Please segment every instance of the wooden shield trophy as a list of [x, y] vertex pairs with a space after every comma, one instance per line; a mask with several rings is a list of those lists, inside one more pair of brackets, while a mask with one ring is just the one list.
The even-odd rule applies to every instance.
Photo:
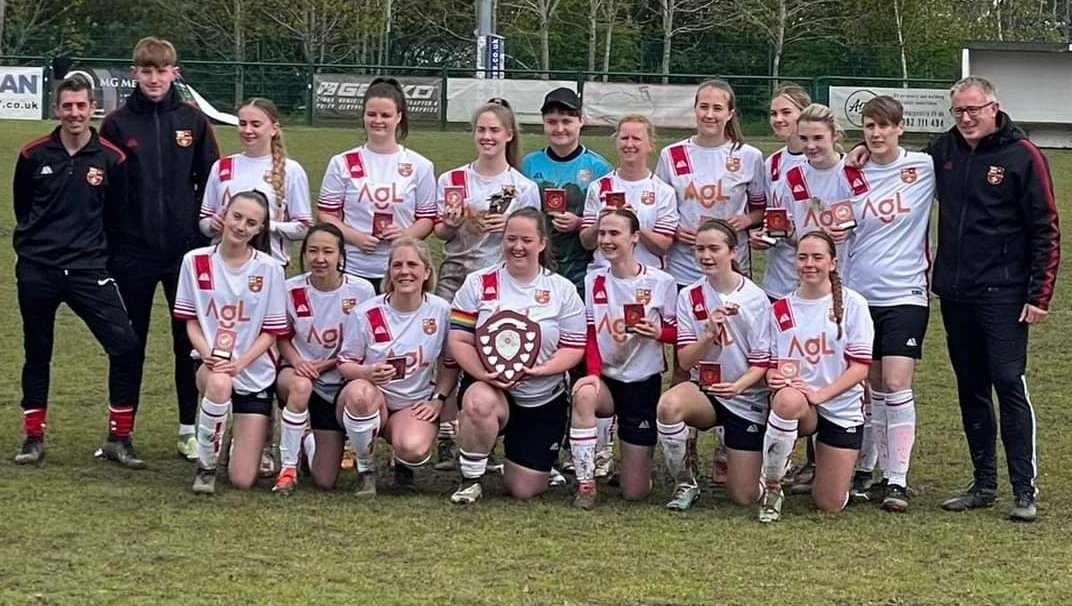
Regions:
[[491, 373], [497, 373], [507, 382], [519, 380], [523, 369], [533, 367], [540, 349], [541, 339], [540, 326], [529, 318], [513, 310], [500, 310], [494, 314], [482, 325], [476, 329], [475, 335], [478, 356], [486, 370]]

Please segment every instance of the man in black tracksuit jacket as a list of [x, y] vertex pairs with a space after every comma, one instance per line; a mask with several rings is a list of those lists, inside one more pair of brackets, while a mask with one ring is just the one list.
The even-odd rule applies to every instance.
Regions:
[[143, 466], [129, 444], [138, 385], [132, 380], [141, 364], [141, 350], [114, 281], [107, 272], [107, 245], [118, 226], [126, 202], [126, 157], [116, 146], [98, 136], [88, 124], [93, 111], [89, 82], [79, 77], [61, 82], [57, 88], [54, 107], [61, 124], [49, 135], [31, 141], [21, 150], [16, 165], [13, 188], [16, 223], [13, 242], [17, 257], [16, 271], [18, 300], [23, 323], [25, 360], [22, 371], [22, 403], [25, 439], [14, 461], [19, 464], [39, 463], [44, 456], [44, 440], [56, 311], [65, 302], [87, 325], [109, 356], [109, 438], [98, 454], [132, 469]]
[[[134, 75], [138, 85], [122, 107], [109, 114], [102, 123], [101, 135], [117, 144], [128, 155], [129, 203], [111, 252], [110, 269], [118, 283], [132, 323], [144, 350], [157, 282], [162, 284], [169, 308], [173, 308], [181, 259], [188, 250], [208, 243], [198, 229], [200, 199], [211, 168], [220, 155], [213, 132], [206, 117], [195, 107], [182, 101], [172, 84], [175, 74], [175, 50], [166, 40], [145, 37], [134, 48]], [[174, 376], [179, 412], [181, 454], [189, 455], [183, 448], [191, 443], [196, 419], [197, 395], [191, 349], [184, 322], [171, 319], [171, 326], [174, 360]], [[135, 380], [140, 392], [142, 369], [140, 365]]]
[[939, 205], [938, 246], [933, 275], [933, 290], [939, 297], [950, 357], [956, 377], [962, 418], [974, 469], [974, 482], [968, 491], [945, 501], [942, 507], [950, 511], [992, 506], [996, 498], [997, 478], [995, 445], [997, 431], [990, 391], [997, 393], [1001, 432], [1015, 501], [1008, 517], [1027, 522], [1036, 519], [1036, 424], [1025, 381], [1028, 327], [1045, 319], [1054, 289], [1060, 254], [1058, 218], [1047, 160], [1000, 108], [992, 85], [983, 78], [967, 77], [952, 87], [951, 106], [957, 125], [933, 141], [927, 150], [935, 161]]

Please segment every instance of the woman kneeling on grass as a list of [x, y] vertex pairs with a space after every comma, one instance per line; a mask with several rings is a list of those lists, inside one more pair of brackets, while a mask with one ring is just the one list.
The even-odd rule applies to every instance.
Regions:
[[624, 499], [637, 500], [646, 497], [651, 489], [651, 460], [656, 440], [655, 411], [661, 389], [661, 374], [666, 368], [663, 343], [673, 343], [676, 337], [675, 303], [676, 289], [673, 277], [658, 269], [640, 263], [634, 255], [640, 236], [640, 223], [635, 213], [626, 209], [605, 209], [597, 224], [597, 243], [607, 266], [589, 272], [585, 281], [586, 311], [588, 334], [586, 352], [587, 375], [574, 384], [571, 418], [570, 445], [578, 486], [573, 506], [588, 510], [596, 504], [595, 463], [597, 448], [597, 416], [605, 418], [617, 414], [622, 456], [620, 483]]
[[272, 411], [276, 373], [275, 363], [269, 351], [278, 337], [287, 334], [283, 267], [270, 256], [268, 200], [260, 192], [245, 192], [233, 196], [224, 214], [220, 243], [192, 250], [183, 257], [173, 313], [176, 318], [186, 321], [188, 336], [202, 363], [196, 375], [198, 389], [203, 394], [198, 419], [197, 441], [198, 469], [191, 489], [197, 494], [214, 494], [217, 464], [228, 413], [234, 414], [228, 472], [231, 485], [249, 489], [256, 482], [266, 430]]
[[796, 290], [772, 305], [772, 367], [767, 373], [767, 381], [774, 392], [763, 445], [762, 481], [764, 486], [759, 512], [759, 522], [773, 522], [780, 517], [783, 495], [781, 485], [787, 459], [798, 436], [816, 435], [816, 468], [811, 494], [820, 511], [837, 512], [847, 503], [851, 478], [863, 437], [864, 382], [870, 365], [874, 331], [866, 300], [859, 294], [842, 286], [837, 272], [836, 244], [826, 232], [816, 231], [802, 236], [797, 244], [796, 269], [801, 283]]
[[336, 412], [354, 448], [359, 484], [356, 495], [364, 497], [375, 496], [377, 491], [373, 449], [376, 436], [382, 434], [392, 447], [396, 488], [415, 491], [414, 471], [429, 461], [436, 436], [441, 408], [457, 382], [458, 369], [446, 350], [450, 303], [430, 293], [435, 288], [436, 276], [426, 244], [416, 238], [402, 237], [393, 241], [389, 253], [383, 294], [368, 300], [352, 312], [345, 326], [339, 371], [348, 382], [341, 392]]
[[311, 426], [313, 439], [305, 441], [313, 483], [328, 490], [335, 485], [343, 450], [345, 431], [336, 418], [336, 399], [344, 382], [336, 367], [345, 323], [357, 305], [375, 296], [374, 288], [368, 281], [345, 273], [345, 249], [344, 236], [339, 228], [327, 222], [314, 225], [302, 242], [300, 259], [304, 273], [287, 280], [286, 296], [289, 336], [279, 339], [279, 349], [284, 361], [278, 375], [277, 386], [280, 402], [286, 405], [281, 414], [280, 439], [281, 468], [273, 490], [287, 495], [296, 488], [298, 459], [306, 424]]
[[704, 276], [681, 291], [677, 297], [678, 338], [677, 351], [681, 367], [690, 373], [690, 381], [676, 385], [662, 396], [657, 408], [659, 438], [667, 464], [676, 484], [674, 495], [666, 508], [683, 512], [692, 506], [700, 493], [693, 467], [686, 460], [689, 428], [703, 430], [723, 426], [726, 451], [726, 488], [732, 500], [739, 505], [755, 503], [760, 495], [758, 484], [762, 462], [763, 435], [770, 393], [763, 381], [770, 359], [770, 304], [763, 290], [739, 272], [738, 260], [738, 231], [724, 219], [711, 219], [701, 224], [695, 233], [694, 256]]

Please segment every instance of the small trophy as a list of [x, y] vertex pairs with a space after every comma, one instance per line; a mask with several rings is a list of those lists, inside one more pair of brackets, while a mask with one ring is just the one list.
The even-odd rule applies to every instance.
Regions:
[[231, 360], [236, 341], [237, 335], [235, 331], [226, 329], [218, 328], [216, 332], [214, 342], [210, 352], [212, 357], [223, 360]]
[[764, 218], [764, 223], [766, 234], [775, 239], [788, 237], [789, 233], [789, 221], [788, 210], [784, 208], [770, 208], [765, 211]]
[[392, 213], [377, 213], [379, 212], [373, 214], [372, 223], [372, 236], [378, 238], [382, 238], [386, 229], [392, 225], [394, 217]]
[[833, 225], [839, 229], [845, 230], [855, 228], [857, 225], [854, 215], [853, 209], [850, 201], [842, 201], [831, 205], [829, 209], [833, 220]]
[[786, 381], [791, 381], [799, 378], [800, 374], [800, 363], [798, 360], [790, 359], [779, 360], [777, 368], [779, 373]]
[[700, 361], [698, 364], [698, 382], [701, 387], [709, 387], [722, 382], [721, 369], [721, 363], [709, 361]]
[[465, 188], [461, 186], [446, 186], [444, 189], [444, 203], [445, 211], [450, 212], [457, 212], [463, 209], [465, 202]]
[[604, 203], [607, 208], [616, 209], [620, 209], [625, 207], [626, 203], [625, 193], [623, 192], [613, 191], [604, 193]]
[[405, 378], [407, 362], [407, 358], [404, 356], [387, 357], [385, 362], [394, 367], [394, 374], [390, 381], [399, 380]]
[[567, 208], [566, 193], [565, 189], [546, 188], [543, 193], [544, 211], [549, 214], [554, 213], [561, 213], [565, 212]]
[[623, 317], [626, 333], [634, 333], [637, 325], [645, 319], [645, 309], [643, 304], [637, 303], [625, 303], [623, 306]]
[[517, 194], [515, 185], [503, 185], [501, 191], [492, 195], [489, 197], [488, 214], [503, 214], [510, 205]]

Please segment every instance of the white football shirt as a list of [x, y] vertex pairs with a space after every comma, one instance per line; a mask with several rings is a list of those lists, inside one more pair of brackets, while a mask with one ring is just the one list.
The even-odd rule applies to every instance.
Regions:
[[[678, 220], [674, 191], [667, 184], [651, 173], [644, 179], [633, 181], [622, 179], [616, 170], [590, 183], [587, 191], [581, 229], [595, 227], [601, 211], [605, 206], [603, 198], [607, 192], [624, 192], [626, 205], [636, 213], [641, 229], [653, 231], [658, 234], [672, 238], [675, 233]], [[636, 258], [640, 263], [656, 268], [664, 268], [664, 258], [648, 249], [640, 242], [634, 252]], [[593, 259], [588, 268], [589, 272], [608, 265], [598, 245], [593, 254]]]
[[[795, 248], [787, 238], [779, 238], [774, 246], [766, 251], [767, 257], [761, 285], [769, 297], [776, 299], [788, 295], [796, 286], [798, 280], [794, 267]], [[780, 198], [785, 194], [779, 186], [786, 171], [806, 163], [806, 157], [803, 153], [793, 154], [783, 147], [769, 156], [765, 162], [767, 197], [768, 208], [788, 207], [785, 200]]]

